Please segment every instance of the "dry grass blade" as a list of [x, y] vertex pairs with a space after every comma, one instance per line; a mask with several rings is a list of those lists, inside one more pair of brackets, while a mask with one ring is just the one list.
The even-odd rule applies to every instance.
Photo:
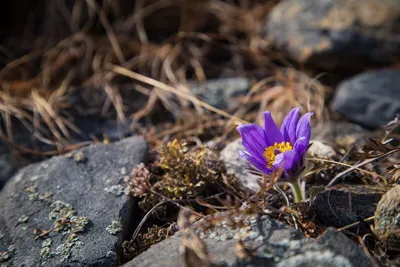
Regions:
[[180, 97], [190, 101], [193, 103], [203, 107], [224, 117], [235, 120], [238, 123], [249, 123], [245, 121], [226, 112], [212, 106], [207, 103], [200, 100], [193, 96], [178, 90], [172, 87], [160, 82], [140, 74], [119, 66], [108, 64], [109, 69], [124, 76], [129, 77], [136, 80], [156, 87], [160, 89], [174, 94]]
[[88, 6], [94, 10], [99, 14], [100, 20], [103, 25], [108, 37], [112, 47], [118, 59], [121, 64], [125, 62], [125, 58], [122, 51], [114, 32], [107, 18], [102, 10], [99, 10], [99, 8], [94, 0], [86, 0]]
[[0, 81], [3, 81], [4, 77], [8, 74], [8, 72], [17, 67], [22, 65], [39, 57], [43, 54], [43, 51], [34, 51], [10, 62], [0, 71]]
[[360, 236], [358, 236], [359, 243], [360, 243], [362, 248], [364, 252], [367, 256], [371, 262], [374, 267], [378, 267], [380, 266], [373, 256], [371, 254], [366, 246], [362, 237]]

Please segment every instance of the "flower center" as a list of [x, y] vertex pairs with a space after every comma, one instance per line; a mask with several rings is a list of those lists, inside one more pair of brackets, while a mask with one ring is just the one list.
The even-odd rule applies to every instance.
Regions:
[[275, 162], [276, 156], [277, 155], [286, 151], [291, 150], [293, 149], [290, 143], [291, 142], [283, 142], [279, 143], [274, 143], [274, 145], [272, 146], [267, 147], [265, 150], [264, 155], [267, 161], [267, 166], [268, 168], [272, 168], [272, 164]]

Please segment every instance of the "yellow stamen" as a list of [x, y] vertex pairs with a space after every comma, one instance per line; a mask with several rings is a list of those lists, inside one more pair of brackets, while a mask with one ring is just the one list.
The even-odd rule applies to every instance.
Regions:
[[291, 142], [282, 142], [280, 143], [274, 143], [274, 145], [272, 146], [267, 147], [265, 150], [264, 155], [267, 161], [267, 166], [268, 168], [272, 168], [272, 164], [273, 164], [276, 158], [276, 155], [284, 152], [290, 150], [294, 149], [293, 148], [290, 143]]

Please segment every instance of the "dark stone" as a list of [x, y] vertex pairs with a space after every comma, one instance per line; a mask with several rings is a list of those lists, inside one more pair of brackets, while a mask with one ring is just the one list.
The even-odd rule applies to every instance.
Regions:
[[[6, 250], [9, 254], [8, 266], [117, 266], [121, 239], [129, 237], [136, 205], [133, 200], [122, 194], [124, 175], [141, 162], [145, 160], [147, 149], [145, 140], [140, 137], [131, 137], [120, 142], [107, 145], [94, 145], [68, 155], [57, 156], [43, 162], [30, 165], [20, 170], [5, 186], [0, 194], [0, 250]], [[64, 227], [49, 233], [47, 239], [37, 238], [34, 233], [35, 229], [49, 230], [58, 225], [56, 219], [48, 217], [52, 214], [56, 216], [57, 206], [61, 212], [70, 212], [69, 216], [63, 215], [69, 219], [70, 223], [64, 223]], [[71, 227], [71, 221], [74, 221], [75, 233]], [[78, 231], [80, 226], [85, 225], [83, 231]], [[71, 217], [73, 212], [78, 217]]]
[[[369, 260], [360, 248], [345, 236], [333, 229], [329, 230], [316, 240], [306, 238], [301, 232], [288, 225], [275, 220], [266, 215], [234, 216], [233, 221], [242, 222], [242, 226], [231, 227], [228, 219], [223, 220], [213, 228], [206, 230], [196, 227], [198, 236], [205, 242], [212, 266], [283, 266], [287, 267], [314, 266], [324, 267], [329, 266], [372, 266]], [[153, 246], [128, 263], [123, 267], [183, 266], [179, 253], [179, 249], [185, 233], [181, 231], [162, 242]], [[239, 257], [237, 253], [237, 244], [239, 236], [243, 242], [244, 247], [250, 252], [247, 257]], [[340, 244], [330, 244], [333, 240], [340, 241]], [[194, 225], [202, 226], [203, 219]]]
[[333, 110], [342, 114], [351, 120], [364, 126], [371, 128], [376, 128], [382, 126], [395, 117], [395, 115], [400, 113], [400, 91], [398, 87], [400, 83], [400, 70], [382, 70], [378, 71], [372, 71], [358, 75], [341, 83], [338, 87], [336, 94], [333, 100], [332, 106]]
[[[338, 228], [340, 228], [373, 216], [377, 205], [383, 194], [384, 194], [391, 188], [379, 186], [381, 187], [366, 185], [355, 185], [348, 184], [344, 185], [338, 185], [327, 188], [326, 190], [317, 194], [313, 202], [313, 207], [316, 213], [316, 219], [326, 226], [332, 226]], [[357, 224], [353, 229], [359, 228]], [[359, 227], [363, 227], [362, 223]]]
[[400, 9], [396, 0], [389, 1], [371, 0], [353, 0], [349, 1], [335, 0], [284, 0], [275, 7], [270, 14], [267, 21], [268, 37], [272, 38], [278, 48], [288, 52], [290, 57], [300, 63], [310, 64], [325, 69], [363, 69], [367, 64], [383, 65], [395, 62], [400, 56], [400, 35], [398, 30]]
[[241, 96], [245, 95], [251, 87], [250, 81], [245, 78], [236, 77], [238, 78], [224, 78], [213, 80], [208, 80], [203, 83], [198, 83], [198, 82], [190, 84], [191, 88], [191, 92], [193, 93], [202, 100], [215, 107], [220, 109], [233, 108], [237, 107], [241, 104], [237, 101], [234, 101], [234, 97]]

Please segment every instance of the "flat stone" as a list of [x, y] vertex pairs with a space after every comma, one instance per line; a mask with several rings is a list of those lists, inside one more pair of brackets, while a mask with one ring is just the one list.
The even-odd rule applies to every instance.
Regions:
[[[232, 217], [234, 221], [241, 221], [241, 226], [231, 226], [232, 218], [223, 220], [211, 229], [203, 230], [199, 227], [195, 228], [198, 235], [205, 243], [212, 266], [283, 266], [287, 267], [314, 266], [324, 267], [329, 266], [372, 266], [369, 260], [360, 248], [345, 236], [333, 229], [329, 229], [319, 238], [315, 240], [306, 238], [301, 232], [288, 225], [275, 220], [265, 215], [240, 215]], [[151, 247], [128, 263], [123, 267], [144, 267], [169, 266], [177, 267], [184, 266], [179, 251], [184, 235], [184, 231], [180, 231], [173, 236]], [[239, 238], [243, 241], [243, 246], [250, 252], [248, 256], [244, 257], [236, 250]], [[195, 224], [200, 226], [203, 220]]]
[[[117, 185], [124, 185], [121, 169], [132, 169], [146, 158], [147, 148], [145, 140], [140, 137], [131, 137], [119, 142], [106, 145], [94, 145], [71, 154], [83, 154], [82, 160], [78, 160], [72, 155], [57, 156], [42, 162], [30, 165], [17, 172], [0, 193], [0, 250], [9, 254], [8, 266], [116, 266], [118, 262], [118, 257], [121, 240], [129, 236], [136, 205], [134, 200], [124, 195], [115, 195], [104, 189]], [[37, 235], [51, 229], [55, 230], [37, 239]], [[67, 217], [69, 221], [62, 220]]]
[[239, 150], [245, 150], [241, 142], [241, 137], [226, 146], [221, 152], [220, 155], [221, 159], [225, 165], [228, 174], [234, 174], [238, 180], [241, 186], [253, 192], [257, 192], [260, 188], [259, 183], [260, 177], [257, 176], [251, 173], [249, 169], [249, 164], [245, 158], [240, 157]]
[[249, 90], [251, 86], [250, 81], [245, 78], [236, 77], [234, 78], [223, 78], [212, 80], [208, 80], [202, 83], [197, 82], [190, 84], [191, 88], [191, 92], [204, 101], [215, 107], [222, 109], [233, 108], [237, 107], [241, 104], [233, 99], [236, 97], [245, 95]]
[[395, 62], [400, 54], [400, 34], [396, 29], [399, 22], [400, 8], [396, 0], [385, 1], [375, 0], [350, 0], [346, 1], [338, 0], [283, 0], [271, 12], [267, 20], [267, 37], [271, 38], [279, 49], [287, 52], [290, 57], [300, 63], [310, 64], [325, 69], [361, 69], [368, 65], [383, 65]]
[[[324, 191], [319, 193], [315, 198], [312, 205], [316, 213], [316, 219], [326, 226], [332, 226], [338, 228], [340, 228], [373, 216], [378, 202], [379, 202], [382, 197], [390, 188], [381, 186], [357, 185], [346, 184], [344, 185], [337, 185], [329, 187]], [[356, 230], [359, 226], [355, 226]]]
[[398, 87], [400, 83], [400, 70], [382, 70], [363, 73], [344, 81], [338, 86], [337, 91], [332, 103], [333, 110], [345, 116], [350, 120], [367, 127], [372, 128], [378, 128], [394, 118], [396, 114], [400, 114], [400, 91]]

